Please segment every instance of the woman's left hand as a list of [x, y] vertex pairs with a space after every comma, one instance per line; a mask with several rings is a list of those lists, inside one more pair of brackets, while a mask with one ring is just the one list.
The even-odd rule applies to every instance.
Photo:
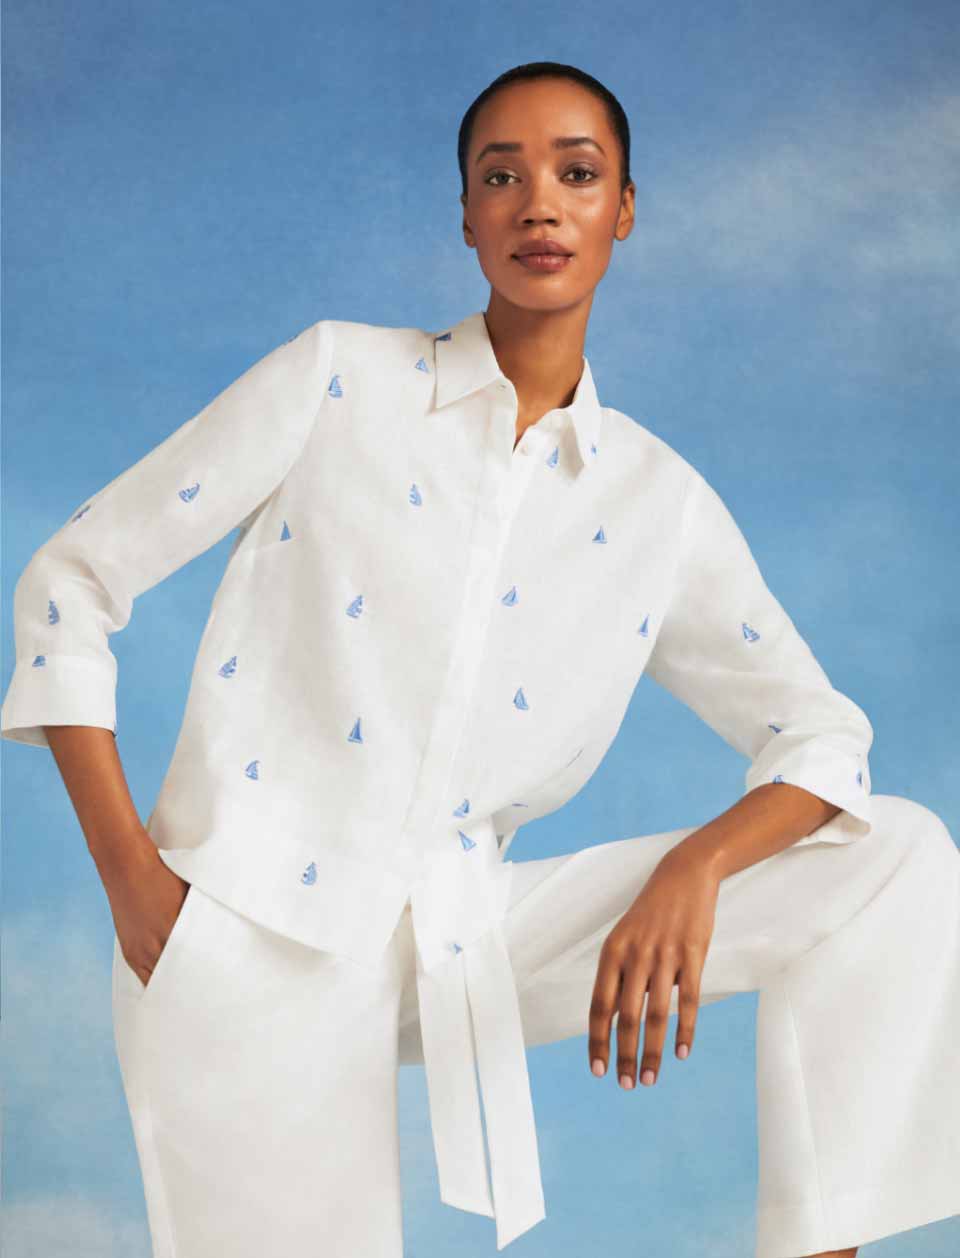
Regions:
[[676, 1055], [684, 1059], [692, 1048], [699, 998], [701, 974], [713, 932], [720, 879], [697, 854], [682, 851], [682, 844], [664, 855], [633, 904], [603, 942], [589, 1014], [588, 1060], [595, 1074], [604, 1075], [607, 1067], [612, 1019], [619, 1012], [617, 1027], [617, 1074], [622, 1086], [632, 1088], [636, 1082], [638, 1042], [644, 998], [649, 988], [645, 1020], [645, 1039], [640, 1083], [653, 1084], [659, 1072], [673, 986], [679, 986]]

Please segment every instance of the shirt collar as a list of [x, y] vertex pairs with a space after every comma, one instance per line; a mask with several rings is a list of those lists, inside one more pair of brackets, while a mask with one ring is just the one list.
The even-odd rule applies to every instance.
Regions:
[[[469, 315], [434, 338], [436, 371], [436, 406], [440, 408], [484, 387], [497, 380], [506, 380], [494, 353], [483, 311], [478, 311]], [[561, 413], [568, 415], [574, 427], [577, 447], [583, 467], [588, 467], [596, 457], [602, 413], [588, 359], [584, 355], [582, 373], [572, 400], [568, 406], [560, 409]]]

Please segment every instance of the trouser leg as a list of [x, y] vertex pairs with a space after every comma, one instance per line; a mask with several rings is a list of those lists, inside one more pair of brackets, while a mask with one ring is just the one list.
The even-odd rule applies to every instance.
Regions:
[[[960, 1073], [955, 1070], [960, 1031], [960, 854], [939, 816], [903, 797], [874, 795], [874, 830], [852, 845], [819, 843], [786, 850], [723, 880], [701, 987], [701, 1005], [738, 992], [757, 990], [757, 1095], [760, 1166], [756, 1258], [792, 1258], [866, 1242], [960, 1213]], [[666, 852], [690, 833], [693, 827], [598, 845], [566, 855], [514, 864], [510, 903], [504, 927], [518, 985], [526, 1044], [533, 1045], [588, 1033], [589, 1007], [602, 944]], [[416, 1060], [415, 1025], [406, 1024], [402, 1060]], [[673, 990], [670, 1012], [677, 1013], [677, 988]]]
[[141, 1167], [155, 1258], [259, 1258], [275, 1254], [290, 1258], [400, 1258], [402, 1251], [401, 1198], [397, 1116], [396, 1015], [402, 960], [398, 933], [378, 971], [370, 971], [267, 930], [192, 886], [146, 989], [115, 947], [113, 1001], [116, 1044]]

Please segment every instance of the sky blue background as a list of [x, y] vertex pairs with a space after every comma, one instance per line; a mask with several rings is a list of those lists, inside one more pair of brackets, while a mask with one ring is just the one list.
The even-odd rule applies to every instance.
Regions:
[[[487, 304], [488, 286], [462, 238], [455, 137], [462, 113], [488, 81], [514, 64], [544, 58], [573, 62], [597, 76], [621, 98], [632, 124], [637, 227], [615, 256], [595, 300], [586, 349], [602, 399], [650, 427], [702, 470], [734, 512], [767, 579], [835, 683], [864, 707], [874, 726], [873, 791], [918, 799], [960, 834], [957, 542], [960, 154], [957, 5], [926, 0], [692, 4], [594, 3], [336, 5], [167, 0], [163, 5], [7, 0], [4, 16], [4, 688], [13, 669], [12, 587], [31, 554], [87, 497], [153, 447], [264, 353], [320, 317], [440, 328]], [[4, 995], [6, 1252], [10, 1258], [146, 1258], [149, 1251], [139, 1172], [111, 1037], [109, 906], [50, 753], [5, 742]], [[683, 1064], [667, 1049], [658, 1085], [629, 1093], [589, 1075], [582, 1038], [530, 1050], [548, 1218], [510, 1249], [517, 1258], [634, 1254], [734, 1258], [752, 1254], [755, 1192], [754, 993], [702, 1009], [693, 1056]], [[606, 761], [578, 798], [518, 834], [510, 857], [523, 860], [709, 820], [741, 795], [746, 763], [685, 708], [644, 678]], [[130, 628], [110, 641], [120, 663], [119, 748], [141, 818], [148, 816], [178, 732], [194, 653], [233, 535], [138, 600]], [[439, 1203], [422, 1069], [401, 1071], [406, 1258], [494, 1255], [493, 1222]], [[877, 1258], [940, 1258], [960, 1252], [960, 1218], [868, 1245]]]

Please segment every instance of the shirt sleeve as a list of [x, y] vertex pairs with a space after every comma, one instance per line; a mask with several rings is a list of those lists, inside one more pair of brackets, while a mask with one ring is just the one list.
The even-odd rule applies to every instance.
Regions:
[[264, 356], [153, 449], [94, 494], [31, 556], [14, 589], [15, 666], [0, 713], [0, 737], [48, 748], [43, 725], [89, 725], [116, 730], [117, 663], [107, 639], [129, 622], [133, 600], [213, 545], [252, 514], [286, 476], [306, 442], [327, 393], [334, 340], [332, 322], [322, 319]]
[[766, 585], [746, 540], [724, 502], [696, 469], [685, 500], [676, 582], [646, 669], [658, 682], [710, 725], [725, 741], [749, 759], [744, 794], [765, 783], [782, 782], [797, 785], [844, 810], [795, 845], [817, 842], [847, 843], [868, 834], [871, 828], [869, 752], [874, 732], [865, 714], [852, 700], [834, 688], [803, 637]]

